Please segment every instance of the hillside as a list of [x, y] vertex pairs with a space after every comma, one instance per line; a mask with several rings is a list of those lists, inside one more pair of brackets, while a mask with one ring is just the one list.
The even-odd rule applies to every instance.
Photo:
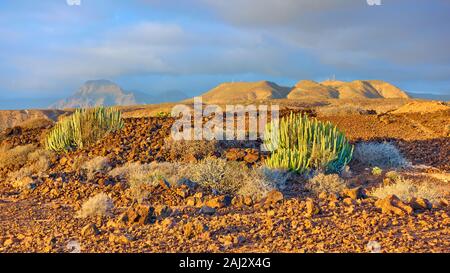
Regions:
[[358, 80], [350, 82], [338, 81], [325, 81], [320, 83], [310, 80], [301, 80], [293, 88], [280, 86], [272, 82], [267, 81], [251, 82], [243, 82], [223, 83], [212, 89], [202, 95], [203, 102], [210, 103], [244, 102], [273, 99], [281, 99], [304, 100], [312, 101], [332, 99], [363, 99], [386, 98], [409, 98], [406, 92], [387, 82], [376, 80], [368, 80], [366, 81]]
[[0, 131], [1, 131], [7, 128], [11, 128], [15, 126], [21, 125], [22, 123], [27, 122], [41, 120], [56, 121], [59, 116], [64, 113], [63, 111], [51, 110], [0, 110]]
[[287, 95], [291, 88], [280, 86], [272, 82], [266, 81], [260, 81], [258, 82], [241, 82], [223, 83], [214, 88], [207, 92], [202, 95], [203, 102], [212, 103], [228, 102], [239, 101], [244, 101], [263, 100], [270, 99], [283, 98]]

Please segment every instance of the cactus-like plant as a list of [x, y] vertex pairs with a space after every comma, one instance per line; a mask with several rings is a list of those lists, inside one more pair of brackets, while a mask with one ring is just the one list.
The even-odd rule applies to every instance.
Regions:
[[93, 143], [108, 133], [121, 129], [124, 124], [120, 111], [114, 108], [96, 107], [98, 108], [86, 109], [78, 109], [70, 116], [65, 118], [57, 123], [48, 134], [45, 142], [47, 149], [57, 152], [66, 152], [73, 149], [80, 148]]
[[289, 116], [283, 117], [278, 124], [273, 122], [267, 124], [265, 133], [264, 144], [267, 150], [272, 151], [271, 155], [265, 160], [267, 167], [274, 168], [286, 169], [300, 173], [305, 173], [311, 170], [318, 170], [330, 173], [336, 173], [341, 171], [351, 161], [353, 150], [353, 146], [349, 143], [344, 134], [329, 122], [323, 122], [310, 118], [306, 115], [291, 113]]

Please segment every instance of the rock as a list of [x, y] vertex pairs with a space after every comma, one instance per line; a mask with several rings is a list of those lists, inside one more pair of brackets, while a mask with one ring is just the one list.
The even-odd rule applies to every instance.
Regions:
[[403, 203], [398, 197], [394, 195], [390, 195], [383, 199], [378, 200], [375, 202], [375, 206], [382, 209], [382, 213], [391, 213], [402, 216], [406, 214], [412, 214], [414, 209], [410, 206]]
[[185, 236], [189, 238], [202, 233], [208, 230], [208, 227], [197, 220], [195, 220], [185, 224], [183, 227], [183, 232]]
[[343, 202], [345, 205], [350, 206], [355, 204], [355, 203], [354, 199], [353, 199], [349, 197], [348, 197], [344, 199]]
[[245, 151], [241, 149], [235, 148], [231, 148], [225, 153], [225, 157], [230, 161], [239, 161], [243, 160], [246, 155]]
[[201, 200], [203, 199], [193, 196], [186, 198], [186, 205], [189, 206], [195, 207], [199, 207], [203, 206], [203, 201]]
[[216, 209], [212, 207], [207, 206], [203, 206], [200, 210], [200, 213], [208, 215], [212, 215], [216, 213]]
[[124, 244], [128, 244], [135, 239], [133, 237], [129, 235], [119, 234], [110, 234], [109, 237], [109, 241], [113, 243]]
[[138, 206], [130, 207], [126, 213], [121, 216], [119, 220], [124, 223], [128, 225], [131, 225], [136, 223], [142, 225], [153, 223], [155, 219], [154, 208], [149, 206], [141, 205], [136, 205]]
[[67, 164], [68, 160], [68, 158], [66, 157], [62, 157], [59, 161], [59, 163], [63, 166]]
[[197, 183], [190, 180], [186, 178], [181, 178], [181, 179], [177, 181], [177, 185], [179, 186], [186, 185], [189, 189], [193, 190], [197, 188], [198, 186], [198, 184]]
[[321, 199], [325, 200], [328, 199], [328, 195], [327, 192], [321, 192], [318, 197]]
[[165, 179], [161, 179], [158, 181], [158, 185], [163, 189], [166, 190], [170, 190], [171, 186]]
[[14, 240], [10, 238], [6, 239], [3, 243], [3, 246], [6, 247], [8, 247], [14, 244]]
[[172, 210], [169, 206], [163, 205], [158, 205], [157, 207], [156, 205], [154, 212], [157, 218], [162, 219], [170, 216], [172, 212]]
[[166, 218], [160, 223], [162, 227], [166, 229], [171, 228], [174, 226], [175, 226], [175, 222], [173, 218]]
[[259, 157], [259, 154], [249, 153], [244, 157], [244, 161], [250, 164], [252, 164], [258, 161]]
[[96, 225], [92, 223], [83, 227], [81, 231], [81, 235], [85, 237], [94, 236], [95, 236], [101, 233], [100, 232]]
[[432, 209], [433, 206], [432, 205], [427, 199], [421, 198], [416, 198], [414, 197], [410, 199], [408, 203], [414, 210], [427, 210]]
[[310, 197], [306, 201], [306, 213], [308, 217], [311, 217], [320, 213], [320, 209], [319, 208]]
[[190, 194], [190, 190], [188, 186], [186, 185], [182, 185], [180, 186], [175, 189], [175, 193], [179, 196], [183, 198], [187, 198]]
[[218, 209], [216, 208], [221, 208], [230, 206], [231, 204], [232, 199], [230, 196], [226, 195], [222, 195], [222, 196], [215, 197], [211, 199], [206, 202], [206, 206], [212, 207]]
[[343, 190], [342, 195], [345, 196], [346, 196], [354, 200], [359, 199], [366, 198], [366, 195], [362, 187], [355, 187], [357, 188], [345, 189]]
[[284, 198], [283, 194], [279, 191], [277, 190], [273, 190], [268, 193], [266, 199], [265, 197], [264, 204], [267, 205], [272, 205], [277, 203], [283, 200]]

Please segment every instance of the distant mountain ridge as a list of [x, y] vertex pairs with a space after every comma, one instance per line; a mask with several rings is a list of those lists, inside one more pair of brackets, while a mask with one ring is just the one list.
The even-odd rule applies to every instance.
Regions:
[[293, 87], [284, 87], [268, 81], [250, 82], [239, 82], [223, 83], [208, 91], [202, 95], [203, 101], [207, 103], [220, 103], [238, 101], [243, 101], [285, 98], [295, 100], [300, 99], [304, 100], [343, 99], [361, 99], [384, 98], [410, 98], [406, 92], [391, 84], [380, 80], [356, 80], [351, 82], [337, 81], [325, 81], [320, 83], [310, 80], [301, 80]]
[[49, 106], [50, 109], [84, 108], [100, 106], [116, 106], [114, 105], [125, 106], [143, 104], [158, 103], [170, 101], [178, 101], [187, 97], [182, 92], [176, 91], [169, 91], [152, 96], [141, 92], [124, 91], [120, 86], [108, 80], [91, 80], [86, 82], [71, 96], [65, 99], [59, 101]]

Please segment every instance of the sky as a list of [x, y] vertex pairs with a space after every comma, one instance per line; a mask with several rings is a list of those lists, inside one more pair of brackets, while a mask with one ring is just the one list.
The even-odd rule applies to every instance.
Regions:
[[381, 5], [368, 5], [367, 0], [130, 0], [80, 0], [80, 5], [73, 4], [76, 0], [16, 0], [12, 1], [0, 1], [0, 107], [10, 101], [26, 104], [48, 104], [73, 93], [87, 80], [110, 79], [127, 90], [144, 92], [150, 94], [173, 90], [181, 91], [190, 96], [203, 93], [221, 82], [270, 80], [282, 85], [291, 86], [301, 79], [323, 80], [335, 76], [338, 80], [373, 79], [386, 80], [409, 92], [450, 94], [450, 0], [381, 0]]

